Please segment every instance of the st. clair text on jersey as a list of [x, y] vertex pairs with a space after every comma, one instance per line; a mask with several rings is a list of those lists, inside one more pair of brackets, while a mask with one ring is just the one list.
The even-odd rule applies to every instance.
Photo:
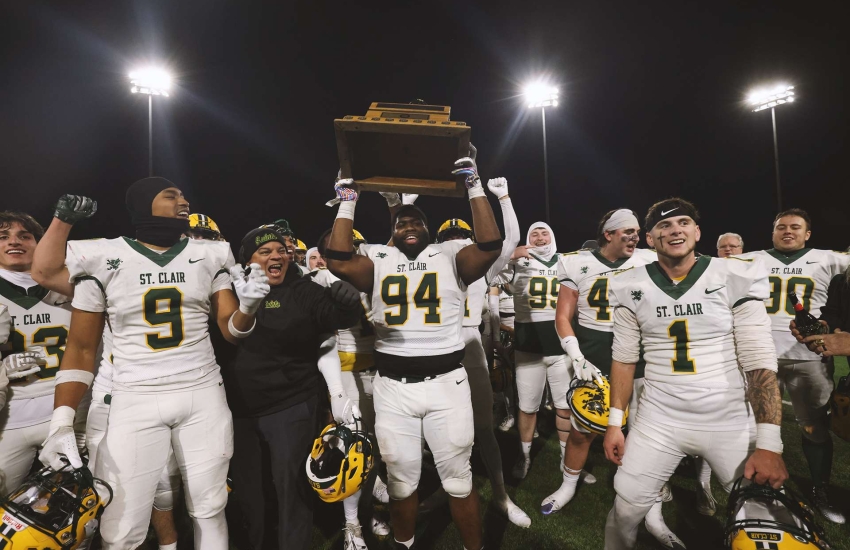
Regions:
[[139, 274], [140, 280], [140, 285], [168, 284], [181, 283], [185, 283], [185, 273], [181, 271], [175, 272], [160, 272], [156, 274], [156, 279], [152, 273], [143, 273]]
[[668, 313], [668, 306], [661, 306], [656, 308], [657, 318], [704, 315], [703, 314], [702, 304], [698, 303], [692, 304], [673, 304], [673, 313]]

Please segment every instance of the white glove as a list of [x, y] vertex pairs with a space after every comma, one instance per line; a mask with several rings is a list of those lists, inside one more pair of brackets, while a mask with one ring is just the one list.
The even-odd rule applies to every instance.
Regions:
[[385, 198], [389, 208], [393, 208], [401, 205], [402, 201], [400, 198], [398, 193], [388, 192], [379, 192], [380, 195]]
[[601, 371], [582, 356], [572, 360], [573, 370], [574, 368], [575, 377], [584, 381], [602, 383], [603, 379]]
[[402, 194], [402, 201], [403, 205], [413, 205], [417, 199], [419, 195], [417, 194]]
[[9, 355], [1, 361], [5, 367], [7, 375], [10, 380], [20, 379], [32, 374], [37, 373], [41, 366], [47, 365], [47, 355], [43, 347], [33, 347], [29, 351]]
[[239, 308], [240, 312], [246, 315], [251, 315], [255, 314], [261, 303], [270, 290], [269, 280], [259, 264], [253, 263], [249, 265], [251, 271], [246, 278], [244, 270], [241, 265], [235, 265], [230, 268], [230, 273], [238, 299], [240, 303]]
[[331, 394], [331, 408], [333, 417], [336, 422], [342, 424], [352, 424], [355, 422], [354, 417], [354, 410], [356, 407], [348, 397], [343, 393]]
[[62, 406], [54, 410], [50, 425], [49, 435], [43, 444], [39, 457], [39, 461], [57, 471], [62, 469], [69, 463], [73, 469], [80, 469], [83, 465], [77, 445], [77, 438], [73, 426], [76, 411], [72, 408], [67, 406]]
[[498, 200], [508, 195], [508, 186], [506, 178], [501, 177], [488, 180], [487, 185], [489, 190], [495, 195]]

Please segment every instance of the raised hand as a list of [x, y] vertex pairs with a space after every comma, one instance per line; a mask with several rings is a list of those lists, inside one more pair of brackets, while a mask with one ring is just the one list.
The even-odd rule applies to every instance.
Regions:
[[97, 202], [88, 197], [77, 195], [65, 194], [60, 197], [55, 207], [54, 216], [61, 221], [72, 225], [79, 221], [92, 217], [97, 212]]

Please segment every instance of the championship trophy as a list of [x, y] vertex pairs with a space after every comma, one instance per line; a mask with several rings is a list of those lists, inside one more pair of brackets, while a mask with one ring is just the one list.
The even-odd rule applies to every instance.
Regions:
[[360, 190], [461, 197], [466, 193], [464, 182], [459, 183], [451, 173], [457, 159], [468, 156], [471, 128], [463, 122], [449, 120], [450, 106], [374, 102], [365, 116], [349, 115], [334, 121], [341, 177], [354, 179]]

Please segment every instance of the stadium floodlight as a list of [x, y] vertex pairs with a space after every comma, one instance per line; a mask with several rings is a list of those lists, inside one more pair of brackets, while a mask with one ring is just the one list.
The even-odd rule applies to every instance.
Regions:
[[169, 97], [169, 92], [172, 82], [172, 77], [166, 70], [154, 67], [148, 67], [135, 70], [129, 73], [129, 77], [131, 85], [130, 91], [134, 94], [144, 94], [148, 96], [149, 132], [149, 176], [153, 176], [153, 143], [152, 120], [152, 99], [154, 95], [165, 97]]
[[774, 157], [776, 184], [777, 203], [778, 211], [782, 211], [782, 197], [780, 181], [779, 162], [778, 143], [775, 108], [788, 103], [793, 103], [796, 98], [793, 85], [782, 84], [756, 90], [749, 94], [747, 101], [751, 107], [753, 112], [759, 112], [768, 109], [771, 111], [774, 147]]
[[523, 95], [529, 109], [536, 108], [541, 109], [543, 136], [544, 176], [545, 218], [547, 225], [550, 221], [548, 170], [545, 107], [557, 107], [559, 103], [559, 89], [542, 81], [537, 81], [528, 84], [523, 89]]
[[129, 76], [131, 83], [131, 92], [168, 97], [172, 81], [170, 74], [165, 70], [153, 67], [148, 67], [131, 72]]

